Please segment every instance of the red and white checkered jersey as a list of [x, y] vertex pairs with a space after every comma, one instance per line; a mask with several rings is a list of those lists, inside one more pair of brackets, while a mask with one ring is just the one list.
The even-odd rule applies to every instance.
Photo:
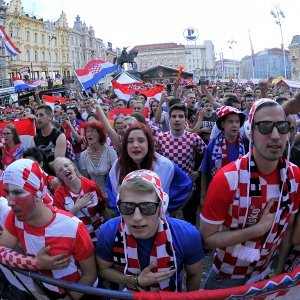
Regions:
[[[87, 259], [94, 254], [94, 247], [88, 231], [82, 222], [77, 218], [67, 212], [48, 206], [53, 211], [53, 218], [49, 223], [41, 227], [34, 227], [25, 222], [19, 221], [15, 217], [13, 211], [10, 211], [6, 219], [5, 224], [6, 229], [14, 236], [17, 237], [20, 244], [24, 252], [28, 255], [36, 256], [42, 247], [46, 246], [50, 246], [51, 248], [48, 254], [52, 256], [59, 254], [65, 253], [72, 258], [68, 267], [60, 270], [42, 271], [45, 274], [52, 277], [72, 282], [77, 282], [80, 278], [80, 271], [77, 263]], [[62, 292], [62, 290], [52, 285], [43, 284], [48, 288], [56, 292]]]
[[178, 165], [178, 167], [188, 174], [194, 170], [195, 161], [195, 157], [196, 151], [203, 153], [206, 147], [206, 145], [203, 141], [199, 135], [184, 130], [184, 134], [181, 136], [173, 136], [170, 131], [167, 132], [163, 132], [159, 134], [154, 137], [156, 150], [158, 152], [172, 161]]
[[[222, 168], [215, 176], [209, 186], [200, 216], [202, 221], [214, 225], [221, 225], [220, 231], [237, 230], [239, 223], [238, 221], [240, 213], [245, 215], [247, 204], [245, 197], [240, 197], [238, 193], [245, 194], [248, 182], [243, 181], [243, 171], [240, 169], [240, 176], [237, 170], [237, 161], [229, 164]], [[299, 186], [300, 176], [300, 172], [298, 167], [290, 163], [287, 164], [292, 168], [293, 177], [290, 181], [290, 200], [286, 216], [278, 225], [283, 226], [282, 233], [275, 237], [272, 244], [268, 244], [260, 251], [260, 259], [252, 263], [242, 260], [232, 256], [233, 251], [235, 246], [221, 248], [217, 248], [214, 254], [213, 268], [215, 272], [225, 277], [234, 279], [243, 278], [247, 279], [257, 277], [269, 268], [273, 260], [279, 249], [280, 243], [289, 221], [291, 215], [297, 212], [299, 204], [300, 191]], [[265, 207], [270, 200], [279, 199], [280, 193], [279, 187], [280, 177], [279, 171], [277, 168], [267, 176], [259, 172], [260, 182], [256, 188], [261, 191], [261, 196], [251, 196], [251, 204], [248, 211], [245, 227], [253, 225], [259, 221]], [[251, 241], [245, 241], [245, 245], [254, 248], [255, 242]], [[276, 211], [278, 201], [274, 201], [274, 205], [271, 211]], [[262, 242], [265, 240], [266, 236], [262, 236], [258, 240]], [[240, 191], [238, 187], [240, 181]]]
[[102, 203], [103, 205], [103, 198], [100, 190], [97, 184], [91, 180], [83, 177], [80, 178], [82, 187], [79, 193], [74, 193], [64, 184], [55, 190], [54, 197], [54, 202], [56, 207], [66, 211], [70, 211], [74, 206], [77, 200], [87, 194], [91, 192], [93, 202], [86, 207], [78, 211], [76, 215], [86, 226], [93, 240], [97, 241], [96, 233], [102, 223], [102, 218], [100, 214], [101, 208]]

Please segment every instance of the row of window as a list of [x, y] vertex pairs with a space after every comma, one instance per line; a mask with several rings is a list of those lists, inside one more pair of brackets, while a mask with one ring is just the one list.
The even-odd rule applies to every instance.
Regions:
[[[45, 34], [41, 34], [41, 41], [39, 41], [38, 37], [38, 33], [34, 33], [33, 36], [33, 42], [36, 43], [42, 42], [41, 43], [41, 44], [45, 44]], [[15, 30], [10, 32], [10, 37], [19, 38], [20, 36], [20, 28], [16, 27], [13, 29]], [[77, 38], [71, 37], [71, 45], [74, 45], [74, 40], [75, 42], [75, 46], [79, 46], [78, 45], [82, 46], [83, 44], [81, 40], [77, 37], [75, 37]], [[50, 46], [50, 42], [53, 41], [52, 44], [52, 45], [57, 46], [57, 37], [53, 35], [49, 35], [48, 38], [48, 43]], [[31, 34], [29, 31], [25, 31], [25, 41], [27, 42], [31, 42]], [[86, 41], [87, 46], [91, 48], [94, 48], [95, 46], [94, 40], [90, 39]], [[66, 44], [66, 40], [64, 36], [62, 39], [62, 45], [64, 45]]]
[[[36, 62], [42, 61], [46, 61], [46, 53], [44, 52], [42, 52], [40, 57], [39, 56], [38, 51], [34, 51], [34, 55], [33, 60], [31, 58], [31, 54], [30, 50], [27, 50], [25, 53], [25, 60], [28, 62], [32, 61]], [[49, 51], [47, 54], [47, 57], [48, 55], [47, 61], [51, 61], [58, 62], [58, 53], [54, 53], [54, 56], [52, 53], [52, 58]], [[69, 54], [67, 54], [67, 59], [65, 55], [63, 55], [63, 62], [68, 62], [69, 60]], [[40, 59], [38, 58], [42, 58]]]

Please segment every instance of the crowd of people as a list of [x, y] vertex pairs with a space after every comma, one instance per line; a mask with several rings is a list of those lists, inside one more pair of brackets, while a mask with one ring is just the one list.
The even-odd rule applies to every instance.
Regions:
[[[176, 80], [171, 86], [166, 86], [159, 99], [148, 98], [139, 91], [129, 100], [119, 99], [112, 90], [94, 89], [90, 92], [77, 93], [77, 97], [67, 99], [66, 103], [55, 102], [54, 108], [45, 104], [38, 88], [27, 104], [2, 111], [2, 120], [14, 120], [5, 125], [2, 131], [0, 166], [0, 224], [2, 231], [0, 242], [1, 284], [8, 280], [24, 298], [34, 296], [40, 299], [92, 299], [86, 295], [47, 284], [38, 285], [29, 278], [12, 276], [10, 267], [37, 271], [54, 278], [96, 287], [103, 287], [116, 290], [147, 291], [194, 291], [200, 289], [202, 261], [206, 253], [212, 251], [212, 264], [204, 289], [219, 289], [254, 283], [284, 272], [290, 272], [300, 264], [300, 216], [298, 212], [300, 193], [299, 151], [300, 135], [298, 131], [300, 107], [300, 94], [262, 82], [257, 86], [234, 84], [199, 85], [195, 83], [183, 84]], [[15, 125], [22, 119], [29, 119], [35, 124], [36, 132], [29, 148], [23, 145]], [[108, 117], [113, 110], [114, 120]]]

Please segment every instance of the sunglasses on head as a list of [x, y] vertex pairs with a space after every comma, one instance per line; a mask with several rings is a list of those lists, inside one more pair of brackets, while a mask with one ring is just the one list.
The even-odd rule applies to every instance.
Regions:
[[146, 216], [150, 216], [155, 214], [157, 210], [157, 209], [161, 204], [161, 202], [146, 202], [138, 203], [128, 202], [124, 202], [118, 201], [117, 205], [118, 205], [119, 210], [122, 215], [130, 215], [134, 214], [136, 207], [138, 207], [141, 213], [142, 214]]
[[271, 134], [273, 131], [274, 127], [276, 127], [280, 135], [281, 134], [286, 134], [289, 132], [290, 128], [290, 123], [287, 121], [279, 121], [275, 122], [271, 121], [262, 121], [254, 123], [255, 126], [258, 126], [258, 130], [261, 134], [266, 135]]

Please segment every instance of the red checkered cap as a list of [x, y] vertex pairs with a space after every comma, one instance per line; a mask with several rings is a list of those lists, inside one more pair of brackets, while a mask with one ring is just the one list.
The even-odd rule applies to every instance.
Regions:
[[130, 179], [137, 177], [142, 179], [152, 184], [154, 189], [162, 203], [162, 207], [164, 212], [165, 212], [168, 206], [169, 200], [169, 198], [167, 194], [163, 191], [161, 181], [157, 174], [154, 172], [150, 170], [140, 169], [142, 170], [137, 170], [130, 173], [124, 178], [122, 184], [129, 180]]
[[224, 118], [228, 115], [232, 113], [236, 114], [239, 116], [240, 120], [240, 127], [243, 126], [246, 116], [245, 114], [236, 108], [229, 106], [224, 105], [216, 110], [218, 119], [217, 118], [216, 124], [218, 128], [218, 129], [223, 130], [221, 126], [221, 123]]
[[41, 169], [37, 163], [31, 160], [27, 159], [19, 159], [8, 166], [5, 170], [3, 174], [3, 183], [14, 184], [39, 197], [43, 198], [46, 193], [47, 189], [46, 184], [47, 174]]
[[260, 107], [262, 104], [267, 103], [275, 103], [279, 105], [277, 102], [272, 99], [266, 98], [261, 98], [253, 103], [249, 113], [248, 121], [249, 120], [250, 129], [251, 131], [251, 126], [254, 118], [255, 112], [259, 106]]

